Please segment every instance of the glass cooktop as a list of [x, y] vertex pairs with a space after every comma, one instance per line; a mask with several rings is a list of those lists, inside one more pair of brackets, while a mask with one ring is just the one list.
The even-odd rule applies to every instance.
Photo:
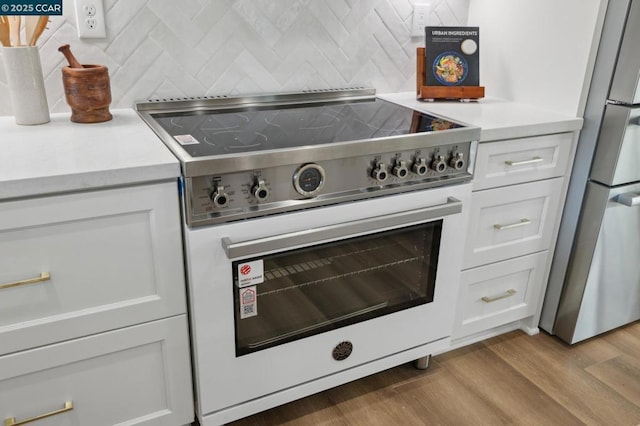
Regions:
[[192, 157], [200, 157], [281, 149], [387, 137], [420, 132], [429, 132], [464, 127], [456, 123], [422, 113], [379, 99], [315, 103], [300, 105], [286, 105], [238, 108], [219, 110], [201, 110], [152, 114], [155, 121]]

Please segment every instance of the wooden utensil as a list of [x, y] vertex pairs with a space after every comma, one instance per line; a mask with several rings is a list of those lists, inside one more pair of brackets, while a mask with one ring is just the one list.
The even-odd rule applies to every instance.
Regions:
[[16, 47], [21, 45], [20, 36], [21, 16], [15, 15], [11, 15], [7, 17], [9, 22], [10, 32], [10, 38], [11, 46]]
[[0, 16], [0, 43], [5, 47], [11, 47], [10, 33], [10, 29], [9, 22], [7, 16]]
[[36, 24], [37, 24], [39, 17], [34, 15], [29, 15], [24, 17], [25, 37], [25, 39], [28, 43], [32, 36], [34, 32]]
[[80, 63], [74, 56], [70, 50], [70, 44], [66, 44], [61, 46], [57, 49], [64, 55], [67, 60], [69, 64], [70, 68], [83, 68], [83, 67]]
[[[26, 18], [26, 35], [29, 46], [35, 46], [37, 41], [41, 35], [44, 31], [49, 20], [49, 16], [44, 15], [36, 17], [37, 16], [30, 16]], [[29, 19], [31, 18], [38, 18], [36, 19]]]

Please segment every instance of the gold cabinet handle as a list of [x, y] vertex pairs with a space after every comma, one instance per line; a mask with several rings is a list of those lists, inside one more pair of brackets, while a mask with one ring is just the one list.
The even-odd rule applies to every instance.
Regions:
[[508, 289], [504, 294], [496, 296], [490, 297], [487, 296], [481, 297], [481, 300], [486, 303], [490, 303], [499, 300], [516, 295], [517, 291], [513, 289]]
[[16, 421], [15, 417], [6, 418], [4, 424], [6, 426], [15, 426], [22, 425], [39, 420], [59, 414], [69, 411], [73, 410], [73, 401], [68, 401], [64, 403], [64, 408], [47, 413], [30, 418], [20, 421]]
[[42, 272], [39, 277], [27, 279], [20, 281], [9, 283], [4, 284], [0, 284], [0, 290], [8, 288], [20, 286], [35, 283], [47, 281], [51, 280], [51, 276], [49, 272]]
[[527, 219], [528, 218], [523, 218], [518, 222], [510, 224], [505, 225], [499, 224], [494, 224], [493, 227], [498, 230], [503, 230], [510, 229], [527, 225], [531, 224], [531, 220]]
[[515, 161], [507, 160], [506, 159], [505, 164], [509, 166], [518, 166], [531, 164], [538, 163], [543, 161], [543, 158], [536, 156], [535, 156], [528, 160]]

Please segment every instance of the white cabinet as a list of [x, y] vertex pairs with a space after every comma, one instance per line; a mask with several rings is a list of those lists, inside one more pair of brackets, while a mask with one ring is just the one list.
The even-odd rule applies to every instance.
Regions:
[[36, 424], [41, 425], [112, 425], [125, 423], [129, 425], [161, 425], [174, 426], [183, 424], [192, 418], [191, 388], [188, 347], [187, 322], [185, 314], [174, 317], [103, 333], [0, 357], [0, 412], [5, 423], [11, 425], [6, 419], [13, 419], [16, 423], [68, 408]]
[[465, 336], [485, 331], [498, 326], [525, 318], [535, 314], [538, 300], [544, 287], [544, 271], [548, 256], [546, 251], [536, 253], [463, 271], [461, 275], [461, 279], [458, 311], [460, 316], [457, 325], [457, 334]]
[[0, 417], [20, 420], [64, 408], [66, 401], [72, 401], [74, 409], [49, 421], [53, 424], [177, 424], [191, 423], [193, 416], [185, 288], [177, 183], [171, 182], [83, 192], [0, 203], [0, 385]]
[[563, 133], [484, 143], [479, 143], [470, 211], [470, 224], [463, 255], [463, 268], [452, 341], [454, 347], [481, 340], [509, 329], [522, 328], [529, 332], [537, 332], [537, 321], [548, 276], [551, 253], [554, 248], [572, 160], [574, 133]]
[[0, 341], [0, 355], [58, 341], [178, 314], [185, 312], [185, 295], [180, 224], [176, 184], [165, 184], [81, 193], [0, 203]]
[[477, 153], [476, 164], [473, 186], [474, 191], [497, 187], [502, 187], [515, 184], [562, 176], [566, 175], [571, 159], [573, 133], [568, 132], [556, 134], [500, 141], [481, 144]]
[[562, 186], [562, 177], [535, 182], [475, 192], [472, 198], [469, 232], [466, 240], [463, 264], [464, 269], [482, 265], [525, 254], [548, 249], [552, 241], [555, 220], [559, 209]]

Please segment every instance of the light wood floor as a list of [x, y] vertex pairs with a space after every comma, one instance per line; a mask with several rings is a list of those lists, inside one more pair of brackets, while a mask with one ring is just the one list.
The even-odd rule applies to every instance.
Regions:
[[333, 426], [408, 425], [543, 425], [640, 425], [640, 321], [601, 336], [572, 346], [544, 333], [532, 337], [517, 331], [431, 358], [429, 369], [424, 371], [416, 370], [409, 363], [238, 421], [232, 425], [329, 425]]

